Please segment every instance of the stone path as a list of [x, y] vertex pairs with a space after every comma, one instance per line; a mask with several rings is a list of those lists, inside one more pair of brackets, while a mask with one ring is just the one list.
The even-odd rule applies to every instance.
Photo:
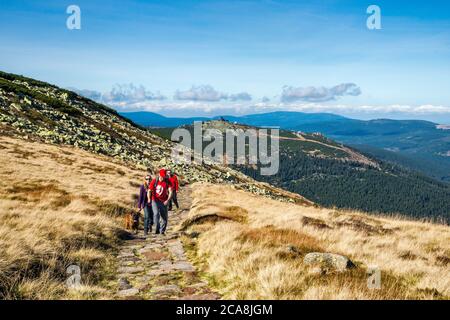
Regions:
[[180, 237], [180, 233], [176, 231], [189, 212], [191, 204], [190, 197], [190, 187], [186, 186], [178, 195], [179, 202], [181, 206], [179, 210], [169, 212], [169, 226], [165, 236], [151, 234], [145, 239], [142, 230], [130, 240], [124, 241], [118, 256], [118, 286], [117, 299], [154, 299], [214, 300], [221, 299], [219, 295], [210, 289], [207, 282], [199, 278], [195, 268], [186, 256]]

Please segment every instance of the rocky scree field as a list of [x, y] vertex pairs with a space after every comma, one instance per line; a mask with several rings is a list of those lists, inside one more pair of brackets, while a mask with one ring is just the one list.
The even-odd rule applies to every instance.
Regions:
[[258, 182], [235, 170], [218, 164], [177, 164], [172, 161], [172, 151], [173, 143], [154, 134], [119, 115], [116, 111], [71, 92], [43, 82], [17, 75], [0, 72], [0, 134], [53, 144], [74, 146], [97, 154], [106, 155], [133, 165], [138, 165], [144, 169], [150, 168], [155, 170], [164, 167], [170, 167], [186, 182], [197, 182], [197, 181], [233, 184], [250, 191], [286, 201], [312, 203], [301, 196], [272, 187], [268, 184]]

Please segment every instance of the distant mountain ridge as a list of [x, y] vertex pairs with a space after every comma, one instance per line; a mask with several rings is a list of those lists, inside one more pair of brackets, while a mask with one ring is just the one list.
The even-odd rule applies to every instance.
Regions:
[[[284, 128], [301, 124], [314, 123], [324, 121], [341, 121], [350, 120], [352, 119], [329, 113], [308, 113], [281, 111], [267, 113], [246, 115], [244, 116], [233, 116], [227, 115], [211, 117], [166, 117], [154, 112], [140, 111], [135, 112], [120, 112], [121, 115], [143, 126], [156, 127], [172, 127], [191, 124], [195, 121], [200, 121], [217, 120], [222, 118], [233, 122], [237, 122], [254, 126], [279, 126]], [[302, 116], [299, 120], [298, 116]]]
[[210, 119], [206, 117], [175, 118], [171, 117], [166, 117], [156, 113], [141, 111], [136, 112], [123, 112], [119, 114], [142, 126], [149, 127], [175, 127], [187, 124], [190, 124], [195, 121], [206, 121]]
[[195, 118], [170, 118], [161, 116], [155, 113], [140, 112], [120, 114], [143, 126], [158, 127], [174, 127], [190, 124], [194, 121], [203, 121], [222, 118], [230, 121], [253, 126], [278, 126], [283, 129], [312, 133], [319, 132], [332, 139], [345, 144], [370, 151], [370, 154], [376, 157], [382, 157], [387, 160], [414, 170], [420, 171], [431, 177], [441, 181], [450, 182], [450, 130], [444, 130], [445, 126], [440, 126], [432, 122], [420, 120], [401, 120], [379, 119], [365, 121], [348, 118], [328, 113], [308, 113], [281, 111], [276, 112], [238, 116], [221, 116], [210, 118], [199, 117]]
[[[237, 160], [231, 161], [227, 160], [231, 167], [255, 179], [305, 196], [321, 206], [342, 208], [376, 213], [393, 214], [401, 214], [409, 217], [430, 219], [450, 223], [450, 185], [442, 183], [418, 173], [362, 153], [357, 150], [338, 143], [320, 134], [298, 133], [286, 130], [280, 130], [279, 137], [279, 170], [275, 175], [265, 176], [260, 173], [262, 165], [233, 165]], [[248, 129], [256, 129], [256, 127], [220, 120], [204, 121], [202, 125], [203, 130], [211, 129], [219, 130], [224, 136], [227, 130]], [[166, 139], [170, 139], [174, 128], [151, 128], [150, 131]], [[193, 138], [195, 128], [190, 124], [181, 126], [190, 131]], [[204, 141], [203, 148], [207, 147], [209, 143]]]

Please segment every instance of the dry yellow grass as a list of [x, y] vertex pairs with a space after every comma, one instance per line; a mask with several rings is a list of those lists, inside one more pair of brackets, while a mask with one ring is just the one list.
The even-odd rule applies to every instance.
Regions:
[[[111, 162], [109, 158], [97, 156], [73, 148], [48, 145], [4, 137], [0, 138], [0, 298], [9, 299], [70, 299], [109, 298], [109, 281], [114, 270], [114, 261], [113, 256], [122, 232], [120, 215], [129, 209], [132, 203], [132, 196], [137, 193], [136, 187], [141, 180], [142, 171]], [[73, 264], [80, 266], [83, 286], [76, 290], [69, 290], [65, 284], [67, 267]]]
[[[187, 230], [201, 232], [196, 241], [186, 237], [185, 242], [191, 248], [190, 253], [204, 273], [225, 297], [231, 299], [448, 299], [450, 295], [450, 230], [448, 226], [391, 218], [370, 216], [359, 212], [341, 211], [283, 203], [236, 190], [230, 187], [205, 184], [194, 184], [193, 203], [191, 224]], [[315, 251], [336, 253], [348, 256], [358, 267], [343, 273], [319, 274], [302, 263], [304, 254]], [[205, 222], [198, 218], [204, 215], [221, 215], [230, 207], [239, 212], [246, 212], [246, 220], [220, 219]], [[367, 288], [367, 271], [368, 266], [378, 266], [381, 271], [382, 290]], [[297, 252], [288, 251], [288, 246], [297, 248]]]
[[[227, 298], [250, 299], [447, 299], [450, 295], [450, 228], [446, 226], [389, 218], [375, 217], [356, 212], [349, 212], [283, 203], [236, 190], [228, 186], [196, 184], [193, 189], [193, 207], [184, 227], [201, 233], [197, 240], [186, 238], [186, 243], [193, 246], [190, 253], [213, 283]], [[0, 299], [90, 299], [109, 298], [114, 267], [114, 255], [121, 232], [120, 217], [131, 205], [142, 177], [143, 171], [74, 148], [53, 146], [0, 136]], [[344, 273], [317, 274], [303, 264], [302, 259], [305, 254], [314, 251], [339, 253], [350, 257], [359, 267]], [[74, 263], [82, 268], [82, 287], [77, 290], [69, 290], [65, 285], [67, 267]], [[382, 271], [382, 290], [369, 290], [366, 284], [366, 266], [378, 266]], [[289, 245], [297, 248], [294, 252], [288, 249]]]

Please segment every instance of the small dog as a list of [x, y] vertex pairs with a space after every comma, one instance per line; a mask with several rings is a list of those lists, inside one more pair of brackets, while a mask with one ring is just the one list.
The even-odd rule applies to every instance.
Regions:
[[128, 230], [132, 230], [136, 233], [138, 232], [139, 224], [140, 214], [141, 213], [133, 211], [135, 212], [131, 212], [125, 215], [124, 221], [125, 227]]

